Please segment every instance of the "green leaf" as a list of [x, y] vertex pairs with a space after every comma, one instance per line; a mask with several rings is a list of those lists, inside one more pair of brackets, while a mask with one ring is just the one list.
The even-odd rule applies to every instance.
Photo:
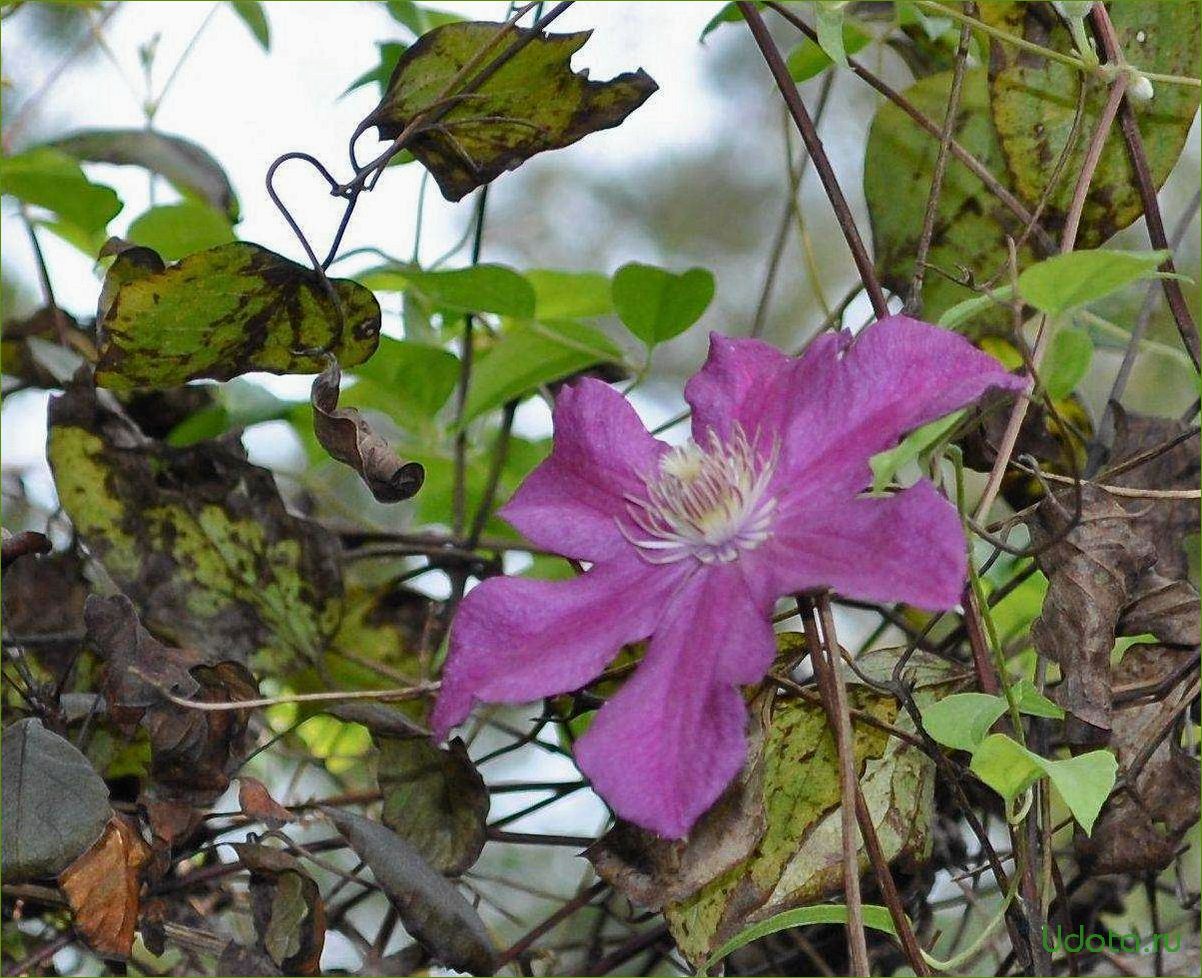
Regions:
[[416, 266], [389, 265], [364, 272], [358, 279], [367, 287], [381, 291], [412, 291], [433, 308], [457, 313], [482, 312], [525, 319], [533, 317], [535, 309], [535, 293], [533, 287], [521, 274], [505, 266], [493, 264], [479, 264], [474, 266], [451, 270], [425, 271]]
[[847, 67], [847, 57], [844, 47], [843, 35], [844, 27], [844, 2], [832, 2], [832, 0], [819, 0], [815, 5], [817, 43], [829, 60], [840, 67]]
[[622, 354], [603, 334], [583, 324], [566, 320], [514, 324], [489, 351], [478, 359], [473, 373], [466, 406], [465, 421], [470, 421], [490, 410], [533, 391], [540, 385], [554, 381], [604, 362], [622, 362]]
[[920, 458], [924, 453], [937, 444], [956, 427], [965, 415], [965, 411], [961, 410], [925, 425], [912, 432], [893, 448], [872, 456], [869, 461], [873, 474], [873, 492], [881, 492], [890, 484], [898, 471], [905, 465]]
[[650, 349], [680, 334], [698, 320], [712, 301], [715, 289], [714, 274], [702, 268], [694, 268], [678, 274], [653, 266], [631, 262], [617, 270], [613, 278], [612, 289], [614, 307], [627, 328]]
[[[990, 109], [1015, 192], [1031, 207], [1044, 198], [1050, 172], [1061, 156], [1071, 131], [1084, 75], [1075, 69], [991, 38], [984, 60], [989, 66]], [[1119, 49], [1141, 70], [1197, 77], [1200, 48], [1199, 8], [1196, 4], [1164, 3], [1153, 0], [1126, 0], [1109, 11]], [[1138, 185], [1119, 125], [1113, 127], [1103, 148], [1082, 213], [1078, 247], [1094, 248], [1137, 219], [1143, 211]], [[1154, 101], [1138, 110], [1141, 140], [1155, 187], [1162, 186], [1179, 158], [1199, 106], [1198, 87], [1156, 83]], [[993, 2], [981, 5], [980, 16], [988, 24], [1062, 52], [1074, 50], [1070, 32], [1058, 17], [1044, 17], [1045, 7], [1038, 4]], [[1062, 227], [1071, 202], [1075, 181], [1067, 177], [1056, 182], [1046, 200], [1042, 220], [1048, 228]], [[1110, 88], [1090, 81], [1079, 132], [1094, 133]], [[1082, 134], [1064, 165], [1064, 174], [1079, 174], [1090, 139]]]
[[112, 815], [108, 788], [82, 753], [66, 739], [44, 728], [40, 720], [27, 717], [4, 727], [0, 761], [4, 774], [0, 782], [0, 818], [3, 822], [2, 865], [4, 880], [10, 883], [57, 875], [99, 839]]
[[338, 540], [322, 527], [288, 514], [270, 471], [248, 463], [239, 441], [208, 442], [181, 450], [147, 439], [123, 416], [107, 409], [92, 386], [73, 385], [50, 403], [47, 454], [61, 505], [78, 535], [118, 589], [134, 600], [144, 624], [165, 642], [214, 654], [218, 660], [255, 661], [277, 668], [316, 661], [339, 623], [342, 591]]
[[[596, 82], [570, 69], [570, 60], [589, 38], [589, 32], [553, 35], [515, 27], [503, 43], [522, 37], [529, 42], [467, 98], [450, 107], [435, 125], [409, 141], [409, 150], [432, 172], [445, 198], [455, 201], [540, 152], [565, 147], [598, 130], [617, 126], [656, 90], [655, 82], [643, 71], [627, 73], [606, 82]], [[382, 139], [394, 140], [415, 116], [428, 110], [440, 99], [458, 94], [470, 79], [451, 84], [460, 68], [494, 41], [502, 24], [473, 22], [447, 24], [423, 34], [400, 59], [383, 99], [364, 124], [376, 126]]]
[[1013, 294], [1013, 286], [1004, 286], [983, 294], [976, 295], [955, 304], [942, 313], [938, 320], [938, 325], [948, 330], [957, 330], [965, 324], [982, 315], [988, 319], [991, 310], [1002, 307], [1009, 302]]
[[81, 131], [46, 144], [81, 161], [136, 166], [163, 177], [183, 196], [196, 198], [227, 214], [231, 220], [237, 220], [239, 213], [238, 200], [223, 168], [203, 147], [182, 137], [143, 129], [102, 129]]
[[601, 273], [591, 272], [573, 272], [545, 269], [526, 271], [525, 276], [535, 290], [535, 318], [543, 320], [589, 318], [609, 315], [614, 311], [610, 279]]
[[257, 0], [229, 0], [231, 8], [247, 27], [265, 52], [270, 50], [270, 28], [263, 4]]
[[1024, 270], [1018, 277], [1019, 292], [1025, 302], [1054, 317], [1096, 301], [1132, 283], [1157, 276], [1157, 268], [1167, 259], [1169, 253], [1162, 251], [1123, 251], [1098, 249], [1083, 250], [1052, 256]]
[[1012, 738], [1004, 734], [991, 734], [982, 740], [974, 750], [970, 768], [981, 780], [999, 794], [1006, 801], [1009, 811], [1017, 797], [1034, 783], [1044, 773], [1038, 756], [1025, 749]]
[[1092, 339], [1086, 330], [1070, 327], [1061, 327], [1053, 337], [1040, 374], [1046, 393], [1055, 400], [1060, 400], [1072, 393], [1089, 372], [1094, 350]]
[[[787, 64], [791, 77], [799, 84], [816, 76], [832, 65], [832, 59], [820, 45], [807, 37], [789, 53]], [[872, 36], [864, 31], [853, 21], [844, 19], [841, 30], [841, 42], [845, 55], [842, 63], [846, 63], [846, 56], [856, 54], [873, 40]]]
[[436, 27], [462, 21], [464, 18], [458, 14], [443, 10], [429, 8], [409, 0], [387, 0], [386, 7], [393, 19], [408, 28], [415, 36], [419, 36]]
[[36, 148], [17, 155], [0, 158], [0, 192], [14, 196], [25, 203], [52, 211], [64, 221], [90, 233], [102, 232], [123, 207], [114, 189], [90, 181], [74, 158], [58, 150], [46, 148]]
[[256, 383], [239, 378], [235, 379], [214, 389], [216, 402], [190, 415], [172, 429], [165, 440], [172, 446], [183, 447], [216, 438], [234, 428], [242, 428], [269, 421], [287, 419], [296, 404], [278, 398]]
[[168, 261], [178, 260], [191, 253], [235, 241], [232, 227], [225, 216], [206, 204], [194, 201], [152, 207], [132, 222], [126, 233], [126, 238], [134, 243], [152, 248]]
[[1105, 801], [1114, 785], [1117, 772], [1117, 760], [1109, 750], [1098, 750], [1062, 760], [1049, 760], [1027, 750], [1007, 735], [993, 734], [986, 738], [974, 751], [971, 770], [1006, 800], [1008, 806], [1013, 806], [1015, 799], [1041, 776], [1046, 774], [1077, 821], [1088, 836]]
[[950, 695], [922, 709], [923, 727], [931, 737], [939, 743], [954, 749], [972, 751], [983, 741], [992, 726], [1007, 710], [1007, 703], [1002, 697], [983, 693], [968, 692]]
[[1042, 760], [1042, 766], [1074, 817], [1089, 836], [1102, 807], [1114, 786], [1117, 773], [1117, 761], [1113, 753], [1107, 750], [1096, 750], [1091, 752], [1061, 760]]
[[[864, 188], [872, 227], [876, 264], [886, 286], [903, 294], [909, 287], [940, 142], [918, 127], [911, 118], [891, 102], [881, 102], [870, 128], [865, 157]], [[980, 282], [1007, 266], [1007, 234], [1018, 240], [1024, 231], [1019, 222], [962, 163], [953, 157], [949, 160], [938, 207], [934, 233], [922, 293], [924, 318], [935, 322], [958, 303], [975, 297], [975, 291], [947, 278], [960, 275], [961, 267], [971, 270]], [[966, 71], [954, 132], [955, 139], [993, 174], [1005, 174], [1006, 162], [991, 121], [985, 70]], [[943, 120], [953, 73], [946, 70], [917, 81], [904, 94], [928, 118]], [[1010, 309], [984, 301], [974, 308], [967, 334], [973, 337], [1010, 329]], [[1019, 251], [1020, 268], [1031, 261], [1032, 251], [1027, 246]]]
[[[736, 2], [731, 1], [724, 5], [707, 23], [700, 34], [699, 41], [704, 42], [709, 34], [724, 24], [731, 23], [739, 23], [744, 19], [741, 11]], [[758, 9], [763, 9], [763, 0], [754, 0], [754, 4]]]
[[353, 81], [342, 94], [346, 95], [368, 84], [375, 83], [379, 85], [381, 96], [386, 90], [388, 81], [394, 71], [400, 58], [408, 48], [408, 43], [388, 41], [376, 43], [379, 54], [379, 64], [365, 72]]
[[[778, 932], [796, 927], [823, 924], [846, 924], [848, 913], [846, 906], [838, 904], [821, 904], [795, 909], [776, 915], [749, 927], [724, 944], [709, 958], [703, 970], [707, 971], [728, 955], [754, 941]], [[865, 904], [862, 908], [863, 922], [866, 927], [883, 932], [892, 936], [897, 936], [890, 912], [887, 908], [879, 905]]]
[[[1012, 692], [1020, 712], [1029, 715], [1054, 719], [1061, 719], [1065, 718], [1065, 712], [1060, 706], [1038, 691], [1028, 679], [1022, 679], [1012, 687]], [[1036, 583], [1035, 578], [1030, 578], [1029, 582]], [[1046, 580], [1041, 590], [1046, 590]]]
[[102, 336], [95, 382], [115, 390], [173, 387], [198, 378], [226, 379], [254, 370], [282, 373], [318, 373], [325, 365], [316, 350], [329, 347], [347, 367], [365, 361], [376, 349], [380, 324], [380, 309], [372, 293], [356, 283], [339, 279], [330, 280], [343, 306], [345, 330], [313, 271], [250, 242], [233, 242], [190, 255], [167, 268], [152, 250], [141, 248], [122, 250], [107, 273], [97, 325]]
[[343, 394], [341, 401], [346, 406], [362, 407], [383, 411], [392, 417], [403, 427], [412, 427], [413, 418], [432, 419], [449, 397], [457, 382], [460, 366], [457, 356], [441, 348], [414, 342], [382, 337], [377, 352], [368, 362], [355, 369], [356, 384]]
[[437, 871], [450, 876], [460, 875], [475, 863], [486, 841], [486, 821], [489, 809], [489, 794], [482, 778], [468, 756], [462, 740], [455, 738], [446, 749], [436, 746], [427, 736], [391, 737], [375, 737], [379, 751], [377, 779], [383, 796], [382, 821], [419, 850]]

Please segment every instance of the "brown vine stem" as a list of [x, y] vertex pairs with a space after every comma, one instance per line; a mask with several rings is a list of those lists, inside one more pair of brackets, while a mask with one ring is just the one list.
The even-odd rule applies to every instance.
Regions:
[[[961, 99], [964, 77], [967, 65], [971, 29], [968, 23], [963, 23], [961, 29], [955, 63], [942, 130], [939, 149], [932, 175], [932, 180], [916, 255], [914, 270], [905, 304], [907, 311], [914, 313], [920, 312], [922, 307], [922, 290], [926, 268], [926, 262], [932, 242], [941, 193]], [[975, 3], [969, 8], [975, 14]]]
[[[1053, 254], [1057, 251], [1056, 243], [1021, 201], [1011, 192], [974, 156], [954, 139], [949, 142], [950, 152], [982, 182], [992, 195], [1008, 209], [1025, 227], [1029, 226], [1043, 254]], [[847, 58], [850, 70], [904, 112], [930, 136], [938, 140], [942, 137], [941, 127], [915, 107], [908, 99], [854, 59]], [[773, 10], [811, 40], [818, 42], [815, 30], [792, 11], [773, 0], [768, 0], [766, 6]]]
[[813, 122], [786, 65], [757, 8], [746, 0], [738, 0], [738, 6], [746, 21], [796, 125], [825, 190], [853, 257], [858, 273], [878, 318], [888, 316], [887, 299], [876, 276], [872, 261], [860, 236], [850, 209]]
[[871, 974], [867, 952], [859, 869], [856, 800], [859, 787], [854, 751], [854, 742], [839, 651], [829, 597], [825, 593], [806, 603], [810, 608], [799, 605], [811, 660], [829, 722], [835, 736], [840, 778], [842, 859], [843, 883], [847, 920], [846, 928], [851, 974], [865, 977]]
[[[1074, 191], [1061, 237], [1060, 248], [1061, 253], [1071, 252], [1075, 244], [1086, 198], [1104, 146], [1115, 119], [1129, 80], [1126, 73], [1119, 73], [1111, 84], [1108, 98], [1091, 138]], [[977, 522], [983, 522], [999, 492], [1004, 475], [1014, 451], [1030, 402], [1031, 393], [1018, 396], [999, 446], [998, 453], [974, 517]], [[1033, 375], [1040, 367], [1053, 331], [1047, 329], [1046, 316], [1041, 318], [1031, 359], [1030, 368]]]
[[[1134, 172], [1145, 215], [1149, 237], [1153, 247], [1158, 250], [1170, 250], [1157, 197], [1157, 189], [1150, 170], [1137, 118], [1130, 99], [1122, 99], [1119, 115], [1119, 122]], [[1166, 277], [1161, 280], [1165, 296], [1186, 349], [1196, 370], [1200, 368], [1200, 354], [1198, 330], [1178, 281], [1174, 278]], [[1104, 4], [1095, 3], [1091, 13], [1091, 19], [1109, 63], [1122, 66], [1124, 61], [1117, 35]], [[1171, 254], [1159, 268], [1164, 272], [1175, 273], [1175, 267]], [[1127, 72], [1122, 72], [1119, 77], [1125, 77]]]
[[590, 887], [586, 888], [561, 906], [498, 956], [496, 963], [498, 970], [516, 959], [525, 952], [538, 940], [568, 918], [583, 908], [608, 888], [609, 883], [599, 881]]

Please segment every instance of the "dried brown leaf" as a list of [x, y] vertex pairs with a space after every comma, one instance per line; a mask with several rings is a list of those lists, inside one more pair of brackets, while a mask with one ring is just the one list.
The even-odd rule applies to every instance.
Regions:
[[294, 821], [294, 815], [272, 798], [266, 786], [260, 781], [252, 777], [242, 776], [239, 779], [239, 805], [242, 813], [252, 820], [262, 821], [272, 828], [277, 828], [282, 824]]
[[255, 843], [241, 843], [233, 846], [243, 864], [250, 872], [250, 898], [256, 929], [262, 949], [280, 973], [291, 975], [314, 975], [319, 973], [319, 963], [326, 932], [326, 913], [318, 886], [296, 858], [284, 851]]
[[338, 408], [341, 374], [337, 359], [327, 354], [327, 367], [315, 379], [311, 390], [314, 430], [317, 439], [333, 458], [356, 470], [377, 501], [384, 503], [398, 502], [410, 498], [418, 492], [424, 480], [424, 467], [416, 462], [403, 462], [386, 440], [373, 430], [356, 408]]
[[135, 829], [120, 816], [114, 815], [101, 838], [59, 876], [59, 884], [73, 912], [75, 927], [88, 946], [103, 958], [127, 958], [131, 950], [139, 909], [142, 869], [150, 855], [150, 849]]

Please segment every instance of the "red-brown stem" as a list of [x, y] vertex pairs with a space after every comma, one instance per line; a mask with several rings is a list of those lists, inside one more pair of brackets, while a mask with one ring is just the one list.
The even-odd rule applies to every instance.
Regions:
[[[860, 790], [854, 754], [854, 743], [840, 658], [829, 597], [824, 594], [817, 597], [816, 606], [802, 616], [812, 664], [829, 722], [835, 736], [839, 767], [841, 804], [840, 808], [844, 895], [847, 912], [846, 928], [851, 974], [861, 976], [870, 975], [864, 926], [858, 853], [856, 798]], [[819, 618], [821, 622], [822, 636], [818, 632]]]
[[770, 70], [800, 134], [829, 199], [849, 247], [860, 277], [877, 317], [882, 318], [888, 315], [887, 300], [876, 276], [872, 261], [860, 236], [849, 206], [843, 194], [817, 131], [786, 65], [759, 12], [754, 5], [746, 0], [739, 0], [738, 5]]

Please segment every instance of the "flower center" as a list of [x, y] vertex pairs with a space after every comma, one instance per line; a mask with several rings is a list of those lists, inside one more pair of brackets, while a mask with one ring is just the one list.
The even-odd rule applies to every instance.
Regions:
[[642, 557], [653, 563], [668, 563], [692, 557], [706, 564], [735, 560], [742, 551], [754, 549], [768, 539], [776, 501], [766, 493], [779, 455], [779, 444], [774, 443], [764, 455], [737, 424], [730, 439], [724, 444], [712, 430], [705, 448], [691, 440], [663, 455], [658, 470], [646, 483], [646, 499], [628, 495], [628, 512], [638, 532], [619, 526], [628, 540], [643, 551]]

